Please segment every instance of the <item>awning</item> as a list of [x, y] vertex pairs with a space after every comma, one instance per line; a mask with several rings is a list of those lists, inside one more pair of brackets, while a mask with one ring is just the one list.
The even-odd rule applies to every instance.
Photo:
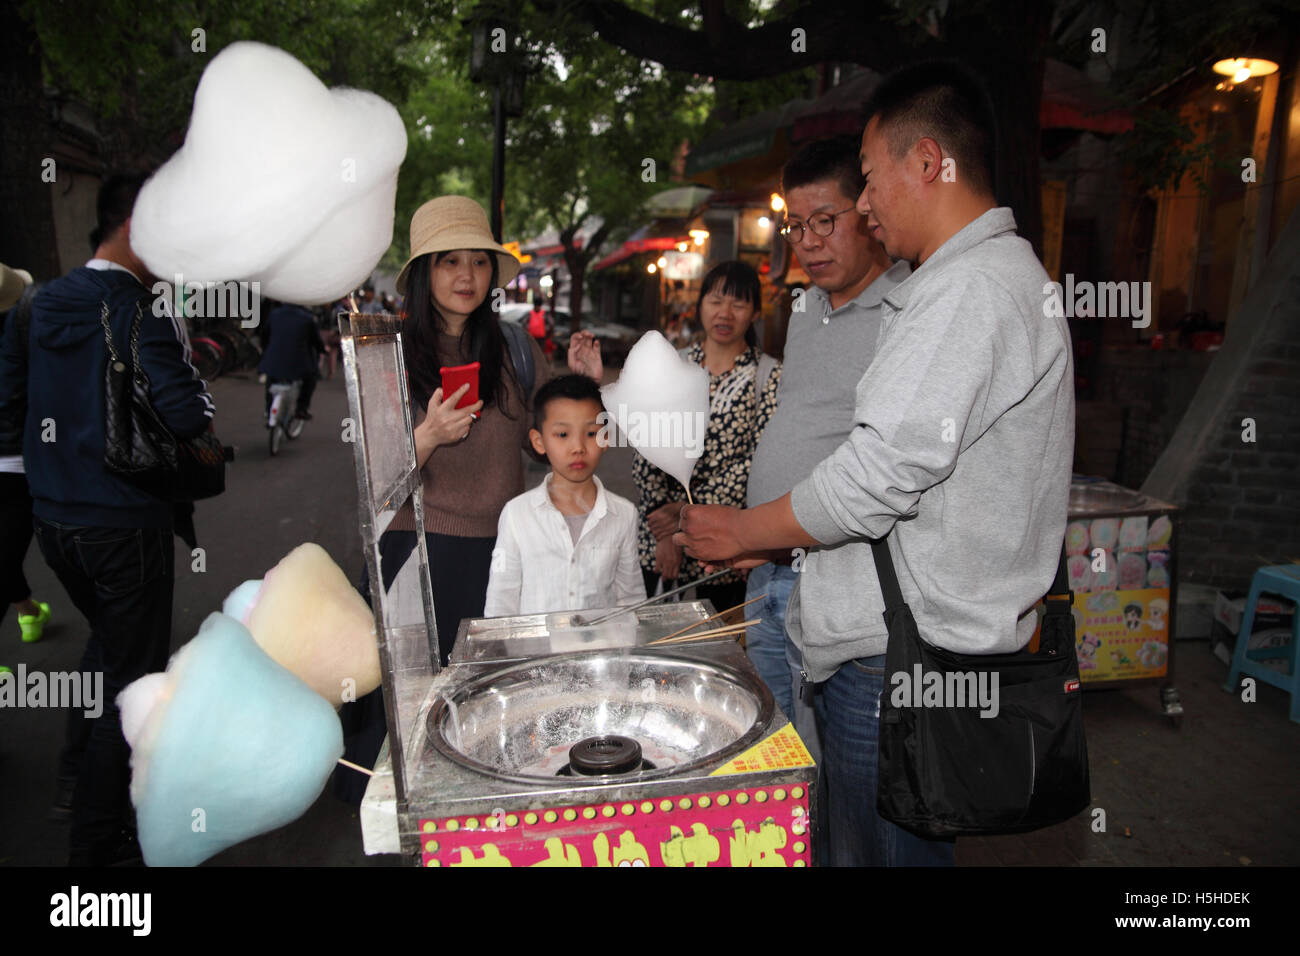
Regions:
[[773, 147], [777, 133], [788, 128], [797, 114], [808, 106], [809, 101], [800, 99], [790, 101], [783, 105], [743, 119], [724, 128], [708, 137], [692, 149], [686, 159], [685, 174], [689, 177], [705, 171], [767, 154]]
[[1135, 125], [1130, 111], [1106, 106], [1104, 91], [1081, 71], [1056, 60], [1048, 59], [1045, 65], [1042, 97], [1040, 103], [1039, 117], [1041, 129], [1060, 128], [1091, 131], [1096, 133], [1113, 134], [1128, 132]]
[[689, 185], [669, 189], [656, 195], [645, 203], [645, 214], [654, 218], [684, 218], [690, 216], [694, 210], [713, 195], [713, 190], [701, 186]]
[[658, 252], [673, 249], [680, 243], [691, 241], [683, 223], [678, 221], [671, 224], [659, 222], [643, 227], [635, 232], [614, 252], [598, 261], [590, 268], [600, 270], [620, 263], [635, 255], [651, 252]]

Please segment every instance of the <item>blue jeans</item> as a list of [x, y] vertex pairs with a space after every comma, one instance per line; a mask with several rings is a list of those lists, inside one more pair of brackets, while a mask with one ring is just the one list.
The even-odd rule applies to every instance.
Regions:
[[881, 692], [884, 685], [885, 656], [846, 661], [831, 678], [819, 685], [814, 701], [821, 726], [823, 758], [819, 773], [820, 861], [825, 866], [953, 866], [955, 841], [929, 841], [879, 817], [876, 811], [877, 779], [877, 749]]
[[748, 629], [746, 640], [747, 653], [781, 709], [791, 721], [813, 758], [820, 763], [819, 737], [812, 701], [813, 684], [808, 686], [804, 699], [800, 699], [801, 659], [798, 649], [790, 639], [785, 628], [786, 607], [797, 576], [791, 567], [769, 563], [752, 570], [748, 579], [746, 599], [752, 599], [766, 593], [767, 599], [746, 609], [755, 617], [761, 618], [762, 623]]

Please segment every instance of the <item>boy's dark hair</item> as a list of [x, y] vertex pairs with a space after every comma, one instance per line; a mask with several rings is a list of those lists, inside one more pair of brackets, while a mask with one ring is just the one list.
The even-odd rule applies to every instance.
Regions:
[[578, 401], [592, 400], [604, 410], [599, 384], [588, 376], [579, 374], [567, 374], [549, 380], [537, 391], [533, 404], [533, 428], [540, 430], [546, 418], [546, 408], [553, 400], [562, 398]]
[[861, 171], [860, 138], [852, 135], [842, 135], [807, 144], [787, 162], [782, 171], [781, 187], [783, 195], [796, 188], [828, 180], [834, 180], [848, 199], [855, 201], [863, 191], [865, 181]]
[[[722, 295], [748, 302], [755, 308], [755, 322], [761, 317], [762, 307], [760, 278], [754, 268], [741, 260], [729, 260], [718, 264], [703, 279], [697, 299], [695, 315], [701, 318], [704, 298], [709, 294], [716, 291]], [[745, 331], [745, 343], [750, 346], [758, 344], [753, 321]]]
[[994, 188], [994, 150], [996, 135], [994, 115], [984, 85], [974, 73], [955, 61], [937, 60], [918, 63], [888, 74], [873, 91], [864, 109], [865, 122], [878, 117], [878, 126], [886, 135], [891, 155], [899, 158], [921, 137], [933, 138], [957, 163], [957, 176], [977, 192], [993, 194]]
[[129, 172], [113, 174], [101, 184], [97, 198], [97, 225], [89, 236], [92, 251], [109, 238], [130, 218], [137, 196], [150, 174], [142, 172]]

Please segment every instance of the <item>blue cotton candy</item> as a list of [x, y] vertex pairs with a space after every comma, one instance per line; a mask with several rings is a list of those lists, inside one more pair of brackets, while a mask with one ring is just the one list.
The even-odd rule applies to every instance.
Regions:
[[285, 825], [303, 814], [318, 797], [343, 750], [341, 726], [331, 706], [306, 684], [264, 654], [245, 627], [228, 615], [215, 613], [206, 618], [197, 636], [176, 654], [169, 666], [170, 700], [161, 701], [143, 747], [133, 752], [132, 798], [137, 810], [138, 834], [145, 861], [151, 866], [193, 866], [234, 844]]
[[222, 612], [247, 626], [251, 610], [258, 597], [263, 584], [261, 579], [244, 582], [233, 590], [224, 601], [222, 607]]

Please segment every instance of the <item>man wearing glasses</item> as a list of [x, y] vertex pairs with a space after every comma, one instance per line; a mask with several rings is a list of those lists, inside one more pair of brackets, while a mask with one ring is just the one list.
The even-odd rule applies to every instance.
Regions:
[[[864, 185], [857, 137], [844, 136], [808, 144], [783, 169], [782, 186], [787, 215], [780, 231], [814, 284], [810, 290], [797, 292], [788, 328], [777, 408], [755, 450], [747, 488], [748, 508], [783, 497], [810, 475], [815, 465], [832, 454], [853, 428], [856, 387], [874, 356], [880, 327], [882, 298], [910, 274], [907, 262], [895, 264], [867, 231], [866, 220], [854, 207]], [[797, 549], [772, 553], [772, 561], [753, 569], [748, 580], [747, 599], [766, 594], [766, 600], [750, 607], [761, 622], [748, 630], [746, 644], [751, 659], [812, 753], [820, 758], [812, 686], [806, 679], [798, 650], [785, 631], [786, 604], [797, 581], [804, 602], [819, 602], [820, 577], [801, 573], [822, 560], [818, 553]]]

